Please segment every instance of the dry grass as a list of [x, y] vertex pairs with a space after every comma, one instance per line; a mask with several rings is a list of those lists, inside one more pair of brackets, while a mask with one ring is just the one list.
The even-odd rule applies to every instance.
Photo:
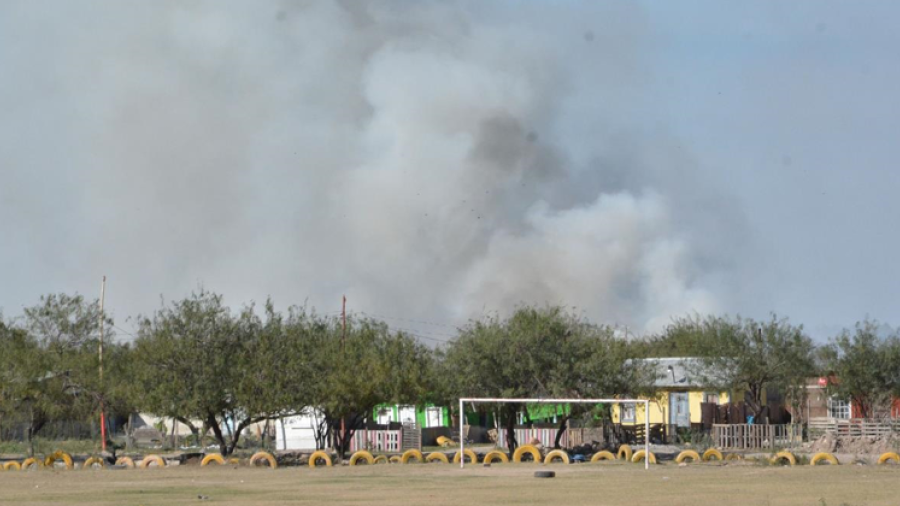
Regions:
[[[770, 506], [791, 505], [828, 506], [856, 505], [875, 506], [900, 504], [900, 467], [823, 466], [767, 467], [748, 465], [658, 465], [645, 472], [641, 466], [616, 463], [590, 465], [522, 465], [468, 466], [464, 471], [452, 465], [386, 465], [362, 467], [254, 469], [230, 466], [201, 468], [190, 466], [143, 470], [57, 471], [0, 472], [0, 504], [56, 505], [61, 504], [124, 505], [222, 504], [259, 505], [309, 504], [357, 504], [394, 506], [410, 504], [447, 505], [471, 504], [522, 505], [629, 505], [660, 504], [664, 506], [730, 504]], [[556, 479], [535, 479], [532, 475], [536, 469], [555, 469]], [[208, 500], [198, 500], [199, 495], [208, 496]]]

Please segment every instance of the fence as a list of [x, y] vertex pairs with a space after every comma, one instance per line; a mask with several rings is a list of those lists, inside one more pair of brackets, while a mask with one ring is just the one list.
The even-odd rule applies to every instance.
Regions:
[[732, 424], [726, 425], [714, 424], [712, 434], [715, 446], [723, 448], [736, 449], [758, 449], [784, 447], [802, 441], [802, 426], [793, 424], [777, 425], [757, 424], [753, 425], [745, 424]]
[[383, 452], [401, 452], [402, 430], [372, 430], [362, 429], [355, 432], [350, 442], [350, 452], [352, 453], [361, 450], [365, 450]]
[[809, 429], [811, 437], [815, 437], [815, 435], [828, 434], [840, 436], [867, 436], [875, 437], [888, 436], [896, 432], [900, 432], [900, 419], [879, 419], [881, 420], [855, 418], [851, 419], [823, 418], [810, 418], [809, 423]]

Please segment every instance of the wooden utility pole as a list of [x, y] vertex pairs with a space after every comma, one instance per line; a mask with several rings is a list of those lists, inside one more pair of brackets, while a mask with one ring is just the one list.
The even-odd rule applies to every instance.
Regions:
[[105, 321], [104, 314], [104, 305], [105, 293], [106, 277], [105, 274], [102, 278], [99, 306], [99, 368], [100, 390], [100, 417], [101, 439], [102, 451], [106, 452], [106, 428], [104, 402], [103, 396], [105, 392], [103, 385], [103, 354], [104, 332]]

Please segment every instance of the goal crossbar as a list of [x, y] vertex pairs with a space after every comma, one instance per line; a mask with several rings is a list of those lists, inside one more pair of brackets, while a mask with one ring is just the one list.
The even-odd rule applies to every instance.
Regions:
[[459, 398], [459, 428], [460, 450], [460, 468], [464, 468], [465, 460], [465, 440], [464, 429], [465, 419], [464, 404], [469, 403], [473, 404], [478, 403], [512, 403], [535, 404], [594, 404], [617, 403], [624, 404], [631, 403], [644, 405], [645, 430], [644, 437], [644, 462], [645, 470], [649, 470], [650, 453], [649, 448], [650, 431], [649, 426], [649, 400], [641, 399], [567, 399], [563, 398], [557, 399], [553, 398], [549, 399], [539, 398], [534, 399], [526, 398]]

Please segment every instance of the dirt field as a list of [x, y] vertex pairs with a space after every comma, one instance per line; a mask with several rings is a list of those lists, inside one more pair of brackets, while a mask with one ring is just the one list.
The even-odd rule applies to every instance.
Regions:
[[[283, 505], [287, 504], [446, 505], [477, 504], [500, 505], [626, 505], [659, 504], [664, 506], [730, 504], [770, 506], [791, 505], [828, 506], [856, 505], [875, 506], [900, 504], [900, 467], [886, 467], [843, 465], [838, 467], [819, 466], [775, 467], [706, 464], [681, 467], [671, 464], [656, 466], [645, 472], [639, 465], [610, 463], [594, 465], [496, 465], [488, 469], [480, 465], [461, 470], [453, 465], [386, 465], [362, 467], [254, 469], [243, 467], [174, 467], [166, 469], [133, 470], [0, 472], [0, 504], [58, 505], [71, 504], [155, 506], [181, 504]], [[558, 473], [555, 479], [537, 479], [532, 476], [536, 469], [552, 469]]]

